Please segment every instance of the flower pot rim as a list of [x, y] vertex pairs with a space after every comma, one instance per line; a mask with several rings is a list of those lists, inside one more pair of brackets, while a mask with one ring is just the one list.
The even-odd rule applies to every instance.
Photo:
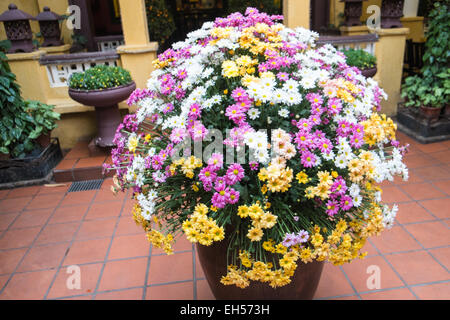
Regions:
[[83, 93], [87, 94], [89, 93], [108, 92], [113, 91], [119, 89], [130, 87], [134, 85], [135, 85], [135, 81], [131, 81], [131, 82], [127, 84], [109, 88], [103, 89], [87, 90], [83, 90], [69, 87], [69, 91], [75, 92], [78, 93]]

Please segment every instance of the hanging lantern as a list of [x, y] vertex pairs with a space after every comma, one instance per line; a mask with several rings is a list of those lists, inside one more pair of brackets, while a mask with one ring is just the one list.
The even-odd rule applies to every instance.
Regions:
[[383, 0], [381, 8], [381, 28], [401, 28], [402, 26], [400, 19], [403, 15], [404, 4], [404, 0]]
[[340, 2], [345, 2], [345, 6], [344, 10], [345, 20], [344, 25], [349, 27], [354, 26], [358, 26], [362, 25], [360, 18], [362, 14], [363, 1], [368, 1], [366, 0], [340, 0]]
[[19, 10], [15, 4], [10, 4], [7, 11], [3, 12], [0, 16], [0, 22], [3, 22], [8, 40], [11, 41], [11, 47], [7, 53], [28, 52], [32, 52], [35, 48], [32, 41], [33, 35], [29, 21], [30, 20], [35, 20], [35, 18], [27, 13]]
[[59, 46], [63, 44], [61, 40], [61, 33], [59, 21], [63, 19], [61, 16], [51, 11], [49, 7], [45, 6], [43, 9], [43, 11], [36, 16], [36, 20], [39, 21], [40, 29], [42, 35], [44, 39], [42, 46], [45, 47], [55, 46]]

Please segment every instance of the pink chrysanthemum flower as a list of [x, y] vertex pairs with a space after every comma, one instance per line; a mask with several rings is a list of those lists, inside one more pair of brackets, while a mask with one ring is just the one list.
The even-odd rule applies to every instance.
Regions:
[[227, 171], [226, 176], [227, 184], [229, 185], [233, 185], [240, 181], [244, 178], [245, 174], [244, 170], [240, 164], [235, 163], [235, 164], [230, 165], [230, 166]]

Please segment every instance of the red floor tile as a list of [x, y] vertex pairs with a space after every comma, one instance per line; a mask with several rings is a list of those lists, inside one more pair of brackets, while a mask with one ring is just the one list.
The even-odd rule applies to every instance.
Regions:
[[406, 229], [411, 233], [413, 237], [421, 243], [425, 248], [429, 248], [448, 245], [450, 244], [450, 233], [447, 227], [440, 222], [425, 222], [427, 223], [414, 224], [405, 226]]
[[450, 172], [446, 170], [443, 166], [432, 166], [430, 167], [425, 167], [414, 169], [414, 173], [416, 174], [425, 180], [430, 181], [441, 180], [446, 179], [450, 179]]
[[439, 152], [444, 151], [448, 149], [449, 148], [442, 143], [438, 142], [437, 143], [421, 144], [417, 144], [417, 148], [423, 152], [428, 154], [431, 153]]
[[61, 203], [60, 205], [61, 207], [68, 206], [84, 204], [88, 204], [91, 202], [95, 195], [96, 191], [94, 190], [92, 191], [88, 191], [72, 192], [67, 194], [64, 199]]
[[126, 193], [118, 192], [120, 193], [115, 194], [109, 189], [102, 189], [100, 190], [99, 190], [95, 198], [94, 202], [116, 201], [120, 201], [121, 204], [124, 200], [126, 195]]
[[42, 246], [34, 247], [28, 252], [22, 262], [19, 266], [17, 272], [33, 271], [55, 268], [59, 266], [65, 254], [68, 247], [68, 243], [63, 243], [61, 244], [54, 244]]
[[397, 186], [392, 186], [390, 187], [386, 187], [381, 190], [383, 190], [382, 194], [382, 198], [385, 203], [395, 203], [411, 201], [412, 199]]
[[439, 198], [445, 197], [446, 195], [439, 190], [430, 183], [417, 183], [419, 184], [402, 185], [401, 188], [405, 193], [413, 199], [416, 200], [421, 200]]
[[446, 194], [450, 196], [450, 180], [446, 180], [444, 181], [434, 181], [433, 184], [436, 187], [441, 191], [445, 192]]
[[205, 277], [204, 273], [203, 268], [198, 257], [198, 253], [196, 251], [195, 255], [196, 267], [196, 277], [197, 279], [201, 278], [205, 278]]
[[449, 276], [448, 272], [427, 253], [424, 251], [419, 251], [417, 252], [413, 252], [390, 255], [386, 256], [393, 267], [406, 282], [406, 283], [410, 285], [431, 282], [436, 281], [449, 280]]
[[[4, 251], [0, 251], [0, 274], [9, 274], [13, 272], [17, 266], [20, 261], [28, 250], [25, 248], [23, 249], [10, 250]], [[0, 288], [1, 290], [1, 285]]]
[[42, 228], [36, 227], [34, 228], [27, 228], [23, 229], [9, 230], [4, 233], [0, 239], [0, 249], [12, 249], [17, 248], [26, 247], [30, 246]]
[[61, 207], [57, 208], [55, 212], [49, 222], [49, 224], [54, 224], [81, 221], [83, 217], [86, 213], [88, 208], [88, 204], [83, 204], [85, 205], [80, 205], [65, 207]]
[[363, 300], [416, 300], [415, 296], [411, 293], [411, 291], [406, 288], [399, 288], [401, 289], [397, 289], [375, 292], [363, 294], [361, 296]]
[[132, 289], [117, 291], [106, 292], [97, 294], [95, 300], [142, 300], [143, 293], [143, 289], [139, 288], [135, 288], [137, 289]]
[[56, 271], [54, 270], [45, 270], [47, 271], [42, 271], [22, 273], [18, 273], [14, 274], [11, 280], [6, 286], [4, 290], [0, 295], [0, 299], [15, 300], [19, 299], [24, 300], [39, 300], [43, 299], [46, 292], [49, 287], [54, 275]]
[[374, 237], [370, 238], [373, 245], [382, 253], [389, 253], [407, 251], [412, 250], [423, 249], [403, 228], [399, 226], [394, 226], [391, 230], [386, 230], [379, 236]]
[[105, 266], [98, 291], [103, 291], [121, 289], [144, 286], [145, 284], [145, 276], [147, 269], [148, 258], [140, 258], [136, 259], [115, 261], [108, 262]]
[[107, 237], [111, 237], [113, 233], [117, 218], [109, 218], [107, 219], [85, 221], [83, 222], [79, 231], [76, 237], [76, 240], [92, 239], [97, 238]]
[[111, 240], [109, 237], [104, 239], [100, 239], [81, 241], [75, 241], [71, 246], [64, 260], [63, 266], [76, 265], [97, 262], [104, 262], [108, 248], [110, 244]]
[[126, 258], [130, 258], [148, 256], [150, 251], [150, 244], [144, 235], [129, 235], [127, 236], [119, 236], [115, 237], [111, 246], [108, 258], [110, 260]]
[[104, 203], [95, 203], [91, 204], [88, 212], [85, 218], [86, 220], [90, 220], [102, 218], [117, 217], [120, 213], [122, 208], [122, 204], [118, 202], [106, 202]]
[[412, 289], [420, 299], [425, 300], [450, 300], [450, 282], [445, 282], [447, 283], [441, 283], [433, 284], [422, 286], [417, 286], [412, 288]]
[[450, 150], [444, 150], [446, 151], [442, 151], [428, 154], [432, 157], [432, 158], [437, 160], [438, 161], [442, 163], [450, 163]]
[[51, 208], [55, 208], [60, 202], [64, 195], [65, 194], [48, 194], [46, 195], [39, 195], [35, 197], [34, 198], [27, 206], [26, 209], [29, 210], [42, 209]]
[[9, 199], [27, 197], [31, 197], [37, 194], [41, 188], [41, 186], [32, 186], [30, 187], [26, 187], [13, 189], [8, 195], [6, 198]]
[[21, 228], [32, 227], [43, 226], [53, 212], [53, 208], [49, 209], [44, 209], [29, 211], [24, 211], [17, 219], [11, 227], [12, 229]]
[[0, 290], [4, 287], [10, 277], [10, 275], [0, 275]]
[[79, 159], [63, 159], [57, 166], [55, 169], [56, 171], [63, 170], [70, 170], [74, 167], [78, 160]]
[[189, 280], [193, 279], [193, 264], [192, 255], [191, 251], [186, 253], [177, 253], [173, 255], [167, 256], [153, 256], [151, 257], [149, 274], [148, 279], [148, 284], [158, 284], [179, 281]]
[[345, 276], [339, 268], [327, 262], [324, 267], [320, 282], [314, 298], [315, 299], [333, 297], [343, 295], [355, 294], [354, 290], [351, 287]]
[[54, 243], [72, 241], [73, 237], [79, 226], [79, 222], [72, 223], [68, 223], [60, 224], [48, 225], [43, 229], [36, 242], [38, 245]]
[[413, 172], [414, 171], [409, 171], [408, 178], [409, 179], [405, 181], [402, 176], [396, 176], [394, 179], [394, 185], [400, 185], [411, 184], [415, 183], [424, 182], [424, 179], [418, 175]]
[[[88, 265], [78, 266], [80, 269], [76, 269], [67, 267], [60, 269], [47, 297], [49, 299], [94, 293], [100, 274], [103, 264], [90, 264]], [[77, 273], [80, 277], [78, 283], [76, 279]], [[80, 285], [78, 290], [77, 284]]]
[[424, 221], [435, 220], [436, 218], [431, 215], [421, 206], [416, 202], [412, 202], [408, 203], [402, 203], [398, 205], [399, 210], [396, 217], [397, 221], [402, 224], [418, 222]]
[[75, 168], [86, 168], [93, 167], [102, 166], [106, 158], [106, 156], [103, 156], [99, 157], [92, 157], [80, 159], [75, 165]]
[[20, 198], [20, 200], [16, 199], [5, 199], [0, 201], [0, 214], [7, 213], [15, 213], [20, 212], [29, 204], [32, 199], [32, 197], [26, 197], [24, 198]]
[[70, 183], [64, 183], [58, 184], [54, 183], [56, 184], [49, 184], [42, 186], [42, 187], [38, 193], [37, 195], [54, 194], [60, 193], [65, 194], [68, 190], [70, 186]]
[[130, 216], [124, 216], [120, 217], [118, 225], [116, 231], [116, 235], [118, 236], [125, 235], [138, 234], [142, 236], [143, 237], [145, 237], [145, 232], [142, 226], [136, 224], [132, 217]]
[[442, 264], [448, 269], [450, 269], [450, 247], [446, 247], [444, 248], [440, 248], [429, 250], [430, 254], [431, 254]]
[[215, 300], [215, 298], [211, 290], [207, 281], [205, 280], [198, 280], [197, 283], [197, 299], [200, 300]]
[[430, 213], [437, 217], [442, 219], [449, 218], [450, 218], [450, 198], [447, 198], [443, 199], [438, 199], [432, 200], [420, 201], [420, 204], [426, 208]]
[[8, 214], [4, 213], [6, 214], [0, 214], [0, 232], [5, 230], [9, 227], [19, 214], [20, 213], [12, 213]]
[[8, 189], [4, 189], [6, 190], [0, 190], [0, 200], [4, 199], [9, 193], [11, 191]]
[[193, 282], [185, 282], [173, 284], [165, 285], [152, 286], [147, 288], [146, 300], [193, 300]]
[[436, 165], [441, 163], [436, 159], [431, 157], [424, 154], [413, 154], [411, 155], [406, 155], [404, 159], [404, 161], [406, 165], [409, 169], [413, 169], [423, 167]]
[[[373, 257], [369, 257], [361, 260], [359, 259], [355, 260], [348, 264], [343, 265], [342, 267], [347, 276], [350, 280], [354, 287], [359, 292], [364, 292], [373, 290], [386, 289], [395, 287], [399, 287], [404, 285], [392, 269], [381, 256], [377, 256]], [[380, 282], [376, 284], [375, 278], [378, 273]], [[375, 287], [378, 285], [379, 283], [379, 287]]]

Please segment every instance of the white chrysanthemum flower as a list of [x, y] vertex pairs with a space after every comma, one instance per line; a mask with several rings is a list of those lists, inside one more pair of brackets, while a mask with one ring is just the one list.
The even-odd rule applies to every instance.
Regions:
[[251, 120], [255, 120], [259, 118], [260, 112], [259, 110], [255, 108], [251, 108], [250, 110], [249, 108], [248, 115]]

